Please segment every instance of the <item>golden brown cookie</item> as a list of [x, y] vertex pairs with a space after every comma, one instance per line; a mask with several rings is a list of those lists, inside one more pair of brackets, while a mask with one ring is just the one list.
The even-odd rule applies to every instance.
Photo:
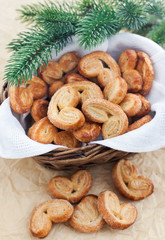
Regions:
[[11, 86], [9, 91], [10, 103], [11, 108], [16, 112], [16, 113], [21, 114], [25, 113], [29, 111], [33, 103], [33, 95], [31, 91], [27, 88], [18, 86], [19, 87]]
[[150, 58], [147, 54], [143, 52], [137, 51], [137, 57], [138, 57], [136, 69], [141, 74], [143, 79], [143, 83], [142, 90], [140, 90], [140, 93], [143, 95], [147, 95], [150, 90], [152, 86], [152, 84], [154, 77], [154, 72], [152, 62]]
[[102, 134], [104, 139], [106, 139], [114, 137], [122, 134], [126, 132], [128, 127], [128, 119], [126, 115], [121, 108], [121, 107], [104, 99], [94, 98], [85, 101], [82, 106], [82, 110], [88, 119], [94, 122], [101, 123], [103, 123], [102, 128]]
[[128, 93], [120, 104], [120, 108], [121, 107], [128, 117], [132, 117], [136, 115], [140, 110], [142, 106], [142, 103], [140, 97], [132, 93]]
[[104, 225], [104, 221], [101, 215], [98, 211], [97, 202], [97, 196], [93, 195], [89, 195], [85, 197], [84, 197], [79, 204], [75, 206], [73, 214], [69, 221], [70, 225], [75, 229], [79, 231], [88, 233], [95, 232], [99, 231], [103, 226]]
[[59, 198], [65, 199], [71, 202], [71, 203], [75, 203], [79, 201], [80, 201], [81, 198], [86, 195], [86, 194], [90, 189], [92, 184], [92, 180], [90, 172], [86, 170], [80, 170], [78, 171], [72, 175], [70, 181], [68, 178], [60, 176], [57, 176], [51, 179], [49, 183], [49, 188], [54, 197]]
[[[78, 67], [80, 74], [86, 77], [92, 78], [93, 77], [97, 77], [98, 75], [98, 79], [102, 86], [106, 85], [105, 82], [107, 83], [107, 79], [110, 77], [113, 78], [121, 75], [119, 67], [115, 60], [107, 53], [103, 51], [95, 51], [84, 56], [80, 61]], [[108, 69], [108, 74], [109, 72], [108, 78], [106, 77], [107, 71], [106, 73], [106, 69], [104, 73], [104, 65], [105, 63]]]
[[140, 117], [144, 116], [150, 112], [151, 108], [150, 102], [143, 96], [142, 95], [137, 93], [136, 95], [139, 96], [140, 100], [141, 98], [142, 105], [140, 110], [136, 115], [136, 117]]
[[42, 65], [41, 70], [39, 74], [46, 83], [50, 85], [51, 84], [55, 81], [61, 79], [63, 75], [63, 71], [59, 63], [58, 62], [50, 61], [49, 61], [47, 67], [44, 63], [43, 66]]
[[51, 98], [57, 90], [61, 88], [64, 84], [62, 81], [56, 81], [52, 83], [49, 88], [49, 98]]
[[58, 128], [71, 131], [76, 130], [81, 127], [82, 127], [85, 121], [85, 118], [83, 114], [80, 110], [76, 108], [79, 102], [79, 95], [77, 91], [71, 87], [65, 85], [56, 92], [52, 97], [49, 104], [48, 111], [48, 117], [51, 122], [52, 123]]
[[147, 197], [153, 193], [154, 186], [151, 180], [147, 178], [142, 176], [138, 176], [137, 170], [135, 166], [132, 162], [128, 160], [122, 159], [115, 165], [112, 171], [112, 176], [113, 182], [118, 191], [124, 196], [129, 199], [134, 200], [138, 200], [143, 199]]
[[89, 81], [79, 81], [71, 83], [64, 85], [67, 86], [71, 87], [77, 91], [80, 98], [80, 102], [82, 103], [88, 99], [93, 98], [103, 98], [103, 94], [99, 86], [94, 83], [93, 83]]
[[72, 133], [68, 131], [60, 131], [62, 132], [58, 132], [56, 135], [55, 133], [54, 142], [56, 145], [60, 145], [65, 146], [69, 148], [73, 148], [80, 147], [81, 145], [81, 143], [77, 140], [73, 134], [74, 133]]
[[75, 73], [68, 73], [67, 75], [66, 73], [65, 80], [66, 85], [68, 83], [72, 83], [78, 81], [87, 81], [89, 80], [85, 78], [79, 74]]
[[34, 101], [32, 106], [31, 109], [31, 113], [30, 111], [32, 118], [35, 120], [33, 121], [37, 121], [47, 116], [47, 112], [49, 103], [47, 100], [39, 99]]
[[45, 82], [41, 79], [39, 77], [33, 76], [31, 80], [28, 80], [27, 84], [27, 88], [32, 92], [33, 96], [34, 99], [37, 100], [35, 99], [40, 99], [46, 96], [48, 91], [48, 88]]
[[79, 129], [75, 131], [73, 131], [73, 136], [74, 134], [75, 138], [82, 142], [87, 143], [88, 143], [94, 140], [99, 136], [101, 129], [101, 128], [99, 124], [86, 121], [83, 126]]
[[41, 238], [43, 238], [47, 236], [51, 230], [52, 226], [52, 222], [56, 223], [65, 222], [70, 218], [73, 213], [73, 207], [68, 201], [61, 199], [56, 199], [48, 201], [47, 201], [39, 205], [35, 210], [32, 215], [30, 223], [30, 230], [32, 234], [36, 237]]
[[80, 60], [80, 57], [77, 52], [70, 52], [65, 54], [60, 58], [59, 63], [59, 64], [63, 72], [67, 73], [72, 71], [72, 70], [76, 68]]
[[131, 92], [135, 93], [136, 92], [140, 91], [142, 89], [143, 81], [141, 74], [136, 70], [134, 69], [129, 69], [127, 70], [123, 73], [123, 77], [127, 83], [128, 85], [128, 91]]
[[30, 138], [35, 141], [46, 144], [49, 144], [53, 142], [54, 137], [57, 132], [57, 128], [52, 124], [51, 123], [47, 117], [44, 117], [32, 125], [30, 129], [29, 127], [28, 134], [29, 138]]
[[121, 205], [119, 199], [116, 194], [110, 191], [105, 191], [101, 193], [100, 192], [98, 199], [98, 209], [106, 223], [115, 229], [123, 229], [127, 228], [135, 222], [137, 215], [137, 210], [135, 206], [131, 203], [122, 203]]
[[128, 86], [126, 82], [122, 77], [119, 76], [114, 78], [110, 80], [109, 79], [109, 83], [105, 86], [103, 93], [104, 93], [105, 100], [106, 99], [113, 103], [118, 104], [123, 100], [127, 93]]
[[128, 127], [128, 131], [127, 129], [128, 132], [139, 128], [145, 124], [151, 121], [152, 119], [153, 118], [149, 115], [146, 115], [144, 116], [130, 125]]
[[127, 70], [131, 69], [135, 69], [137, 61], [137, 55], [136, 51], [135, 51], [131, 49], [127, 49], [121, 53], [119, 57], [118, 62], [120, 69], [122, 73], [126, 71]]

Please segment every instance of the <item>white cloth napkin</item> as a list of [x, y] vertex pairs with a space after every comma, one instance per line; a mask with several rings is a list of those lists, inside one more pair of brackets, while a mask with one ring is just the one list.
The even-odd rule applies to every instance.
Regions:
[[[120, 33], [112, 37], [99, 47], [90, 51], [99, 50], [107, 51], [111, 56], [117, 60], [121, 52], [127, 49], [133, 49], [146, 52], [151, 58], [153, 63], [155, 76], [153, 85], [151, 90], [147, 97], [151, 104], [151, 109], [154, 116], [151, 121], [138, 129], [111, 139], [95, 141], [92, 143], [97, 143], [117, 150], [121, 150], [129, 152], [146, 152], [155, 150], [165, 146], [165, 51], [158, 45], [152, 41], [144, 37], [135, 34], [127, 33]], [[0, 107], [0, 156], [4, 158], [24, 158], [39, 155], [50, 151], [59, 147], [59, 146], [51, 144], [44, 144], [38, 143], [28, 138], [25, 133], [27, 114], [20, 116], [17, 114], [13, 114], [10, 108], [9, 101], [9, 97]], [[81, 57], [89, 52], [79, 48], [76, 40], [74, 37], [74, 42], [70, 44], [56, 57], [54, 52], [53, 55], [53, 60], [59, 59], [64, 53], [72, 51], [77, 51]]]

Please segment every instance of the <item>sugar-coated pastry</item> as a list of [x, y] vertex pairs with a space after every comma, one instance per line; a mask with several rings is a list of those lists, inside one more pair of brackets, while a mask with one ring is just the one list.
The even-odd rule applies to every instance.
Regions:
[[11, 86], [9, 91], [10, 103], [11, 108], [16, 112], [16, 113], [21, 114], [25, 113], [29, 111], [33, 103], [33, 95], [31, 91], [27, 88], [18, 86], [19, 87]]
[[65, 222], [70, 218], [73, 213], [73, 207], [68, 201], [61, 199], [54, 199], [45, 202], [39, 205], [35, 210], [32, 215], [30, 223], [30, 230], [34, 237], [43, 238], [47, 236], [51, 230], [52, 226], [52, 222], [56, 223]]
[[141, 74], [136, 70], [134, 69], [129, 69], [127, 70], [123, 73], [123, 77], [126, 81], [128, 85], [128, 91], [131, 92], [135, 93], [136, 92], [140, 91], [142, 89], [143, 81]]
[[89, 195], [85, 197], [84, 197], [79, 204], [74, 207], [74, 211], [69, 221], [70, 225], [75, 229], [79, 231], [87, 233], [96, 232], [100, 230], [103, 226], [104, 225], [104, 221], [101, 215], [98, 211], [97, 203], [98, 199], [97, 196], [93, 195]]
[[72, 83], [78, 81], [87, 81], [89, 80], [85, 78], [79, 74], [75, 73], [68, 73], [67, 75], [66, 73], [65, 80], [66, 85], [68, 83]]
[[41, 78], [34, 76], [33, 76], [31, 80], [28, 80], [27, 84], [27, 88], [31, 91], [33, 95], [33, 99], [40, 99], [46, 96], [47, 94], [48, 89], [47, 85]]
[[127, 49], [121, 53], [119, 57], [118, 62], [120, 69], [122, 73], [129, 69], [135, 69], [137, 61], [137, 54], [135, 50], [129, 49]]
[[30, 129], [29, 127], [28, 134], [28, 135], [31, 139], [40, 143], [49, 144], [53, 142], [54, 137], [57, 132], [57, 128], [51, 123], [47, 117], [44, 117], [32, 125]]
[[125, 229], [132, 225], [135, 221], [137, 217], [137, 210], [135, 206], [131, 203], [122, 203], [121, 205], [119, 199], [116, 194], [110, 191], [104, 191], [99, 194], [98, 201], [98, 209], [106, 223], [114, 229]]
[[126, 132], [128, 127], [128, 119], [121, 107], [104, 99], [94, 98], [85, 101], [82, 106], [82, 110], [88, 119], [94, 122], [101, 123], [103, 123], [102, 128], [102, 135], [104, 139], [106, 139], [114, 137], [122, 134]]
[[55, 133], [54, 142], [56, 145], [60, 145], [65, 146], [69, 148], [73, 148], [80, 147], [81, 145], [81, 143], [77, 140], [73, 134], [74, 133], [72, 133], [68, 131], [60, 131], [62, 132], [58, 132], [56, 135]]
[[52, 123], [57, 127], [64, 130], [70, 130], [68, 131], [76, 130], [81, 127], [82, 127], [85, 121], [85, 118], [83, 114], [80, 110], [76, 108], [79, 102], [79, 95], [77, 91], [71, 87], [69, 86], [64, 86], [58, 90], [52, 97], [49, 104], [48, 111], [48, 117], [51, 122]]
[[101, 129], [100, 125], [96, 123], [91, 123], [93, 122], [86, 121], [83, 126], [79, 129], [75, 131], [73, 131], [73, 136], [74, 134], [75, 138], [82, 142], [87, 143], [88, 143], [94, 140], [99, 136]]
[[89, 81], [79, 81], [71, 83], [70, 83], [64, 86], [68, 86], [71, 87], [77, 91], [80, 98], [80, 102], [82, 103], [88, 99], [93, 98], [101, 98], [101, 99], [103, 98], [103, 94], [99, 86], [94, 83], [93, 83]]
[[132, 93], [128, 93], [120, 104], [121, 107], [128, 117], [132, 117], [136, 115], [140, 110], [142, 106], [142, 103], [140, 98], [138, 98], [140, 97]]
[[104, 64], [102, 63], [105, 63], [108, 68], [110, 72], [110, 76], [113, 78], [121, 75], [119, 66], [118, 65], [114, 59], [107, 53], [103, 51], [95, 51], [84, 56], [80, 61], [78, 67], [78, 69], [81, 75], [85, 76], [90, 78], [99, 76], [99, 81], [104, 81]]
[[32, 118], [35, 120], [33, 121], [38, 121], [43, 118], [47, 116], [47, 112], [49, 103], [47, 100], [39, 99], [37, 101], [36, 99], [33, 103], [33, 104], [31, 108], [31, 113], [30, 111]]
[[143, 96], [142, 95], [137, 93], [136, 95], [139, 96], [140, 100], [141, 98], [142, 105], [140, 110], [136, 115], [136, 117], [140, 117], [144, 116], [150, 112], [151, 108], [150, 102]]
[[79, 170], [72, 175], [70, 181], [68, 178], [60, 176], [57, 176], [51, 179], [49, 183], [49, 188], [54, 197], [59, 198], [65, 199], [71, 202], [71, 203], [75, 203], [81, 200], [83, 196], [85, 196], [90, 189], [92, 184], [92, 180], [90, 172], [86, 170]]
[[151, 180], [147, 178], [142, 176], [138, 176], [137, 170], [135, 166], [132, 162], [128, 160], [123, 159], [118, 162], [117, 162], [112, 171], [112, 176], [113, 182], [118, 191], [124, 196], [129, 199], [134, 200], [138, 200], [143, 199], [147, 197], [153, 193], [154, 186]]
[[61, 79], [63, 75], [63, 71], [59, 63], [58, 62], [50, 61], [49, 61], [47, 67], [44, 63], [43, 66], [41, 68], [40, 74], [42, 78], [46, 83], [50, 85], [51, 84], [55, 81]]
[[146, 115], [144, 116], [130, 125], [128, 127], [128, 131], [127, 129], [128, 132], [139, 128], [145, 124], [151, 121], [152, 119], [153, 118], [149, 115]]
[[61, 88], [64, 84], [62, 81], [56, 81], [52, 83], [49, 88], [49, 98], [51, 98], [57, 90]]
[[104, 94], [105, 99], [106, 99], [113, 103], [118, 104], [123, 100], [127, 93], [128, 86], [126, 82], [122, 77], [118, 76], [118, 77], [113, 78], [109, 80], [109, 82], [105, 87], [103, 92]]
[[136, 70], [139, 71], [142, 76], [143, 80], [143, 85], [141, 90], [140, 91], [141, 94], [144, 95], [148, 94], [152, 86], [152, 84], [154, 77], [154, 72], [152, 62], [150, 58], [147, 54], [143, 52], [137, 51], [137, 54], [138, 58], [137, 63]]
[[70, 52], [65, 54], [60, 58], [59, 63], [59, 64], [63, 72], [67, 73], [71, 71], [76, 68], [80, 60], [80, 58], [77, 52]]

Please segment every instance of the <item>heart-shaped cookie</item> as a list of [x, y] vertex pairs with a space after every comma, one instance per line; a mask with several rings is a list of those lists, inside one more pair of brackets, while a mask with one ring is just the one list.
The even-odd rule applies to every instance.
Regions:
[[104, 224], [104, 221], [101, 215], [98, 211], [97, 204], [98, 199], [97, 196], [93, 195], [89, 195], [85, 197], [81, 200], [81, 202], [76, 206], [75, 206], [73, 214], [69, 222], [72, 227], [79, 231], [88, 233], [92, 232], [96, 232], [100, 230]]
[[122, 159], [115, 165], [112, 171], [112, 176], [114, 184], [118, 191], [124, 196], [132, 200], [138, 200], [143, 199], [147, 197], [152, 194], [154, 186], [151, 180], [142, 176], [137, 176], [137, 170], [135, 166], [132, 162], [128, 160]]
[[79, 201], [89, 190], [91, 188], [92, 182], [91, 174], [86, 170], [80, 170], [78, 171], [72, 175], [70, 181], [68, 178], [60, 176], [57, 176], [51, 179], [49, 183], [49, 188], [51, 192], [56, 198], [60, 198], [65, 199], [71, 202], [71, 203], [75, 203]]
[[73, 212], [73, 207], [68, 201], [61, 199], [56, 199], [48, 201], [47, 201], [39, 205], [35, 210], [31, 218], [30, 225], [30, 230], [31, 232], [35, 237], [42, 238], [48, 235], [51, 230], [52, 226], [52, 222], [57, 223], [62, 222], [66, 222], [71, 216]]
[[131, 203], [126, 203], [120, 204], [119, 198], [118, 198], [116, 194], [110, 191], [105, 191], [101, 193], [100, 194], [98, 198], [98, 209], [101, 214], [108, 225], [115, 229], [123, 229], [127, 228], [135, 222], [137, 215], [137, 210], [135, 206]]

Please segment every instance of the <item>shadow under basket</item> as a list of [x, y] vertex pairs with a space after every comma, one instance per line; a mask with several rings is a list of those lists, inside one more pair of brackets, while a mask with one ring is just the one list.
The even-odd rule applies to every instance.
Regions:
[[[122, 158], [129, 154], [128, 152], [125, 152], [112, 149], [101, 145], [95, 144], [92, 144], [77, 148], [59, 148], [44, 154], [37, 156], [33, 157], [34, 160], [38, 163], [46, 167], [48, 167], [56, 170], [60, 170], [77, 168], [84, 168], [86, 167], [109, 162], [113, 162]], [[0, 96], [0, 103], [2, 103], [8, 96], [8, 91], [9, 89], [7, 84], [5, 84], [2, 89]]]

